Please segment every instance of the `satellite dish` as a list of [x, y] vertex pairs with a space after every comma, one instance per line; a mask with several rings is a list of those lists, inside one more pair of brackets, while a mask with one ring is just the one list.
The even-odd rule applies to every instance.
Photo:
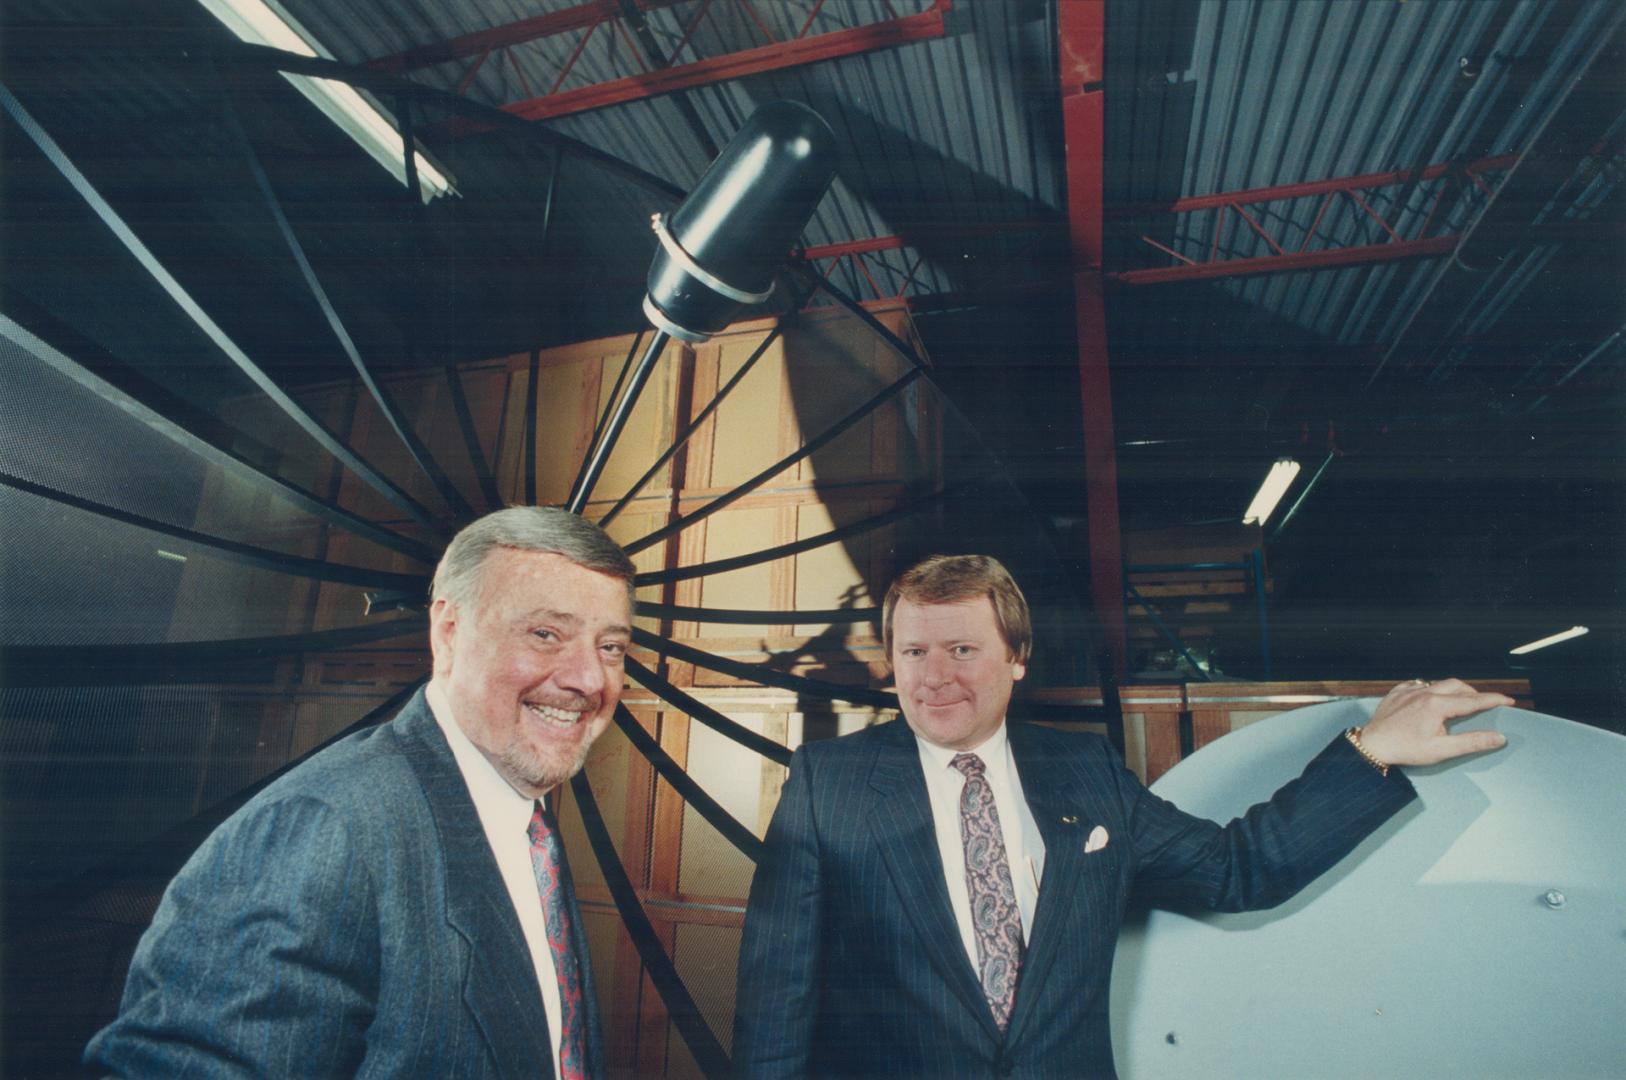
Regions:
[[[1457, 730], [1491, 728], [1509, 737], [1506, 749], [1456, 764], [1407, 771], [1420, 797], [1303, 893], [1274, 911], [1231, 915], [1195, 915], [1158, 911], [1128, 920], [1117, 951], [1111, 996], [1117, 1069], [1125, 1077], [1311, 1077], [1552, 1078], [1621, 1075], [1626, 1052], [1626, 738], [1565, 720], [1512, 708], [1499, 708], [1464, 722]], [[1225, 822], [1271, 794], [1341, 730], [1370, 716], [1376, 699], [1330, 703], [1286, 713], [1228, 735], [1168, 772], [1151, 790], [1191, 812]]]

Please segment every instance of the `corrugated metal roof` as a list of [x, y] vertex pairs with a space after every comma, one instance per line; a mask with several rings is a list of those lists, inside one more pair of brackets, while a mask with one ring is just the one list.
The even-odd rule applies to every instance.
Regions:
[[[1539, 0], [1442, 0], [1430, 3], [1124, 2], [1108, 3], [1106, 194], [1109, 204], [1137, 203], [1476, 159], [1519, 150], [1557, 101], [1615, 15], [1608, 0], [1556, 4]], [[961, 1], [949, 11], [947, 36], [557, 118], [545, 124], [687, 188], [756, 104], [783, 96], [810, 103], [828, 119], [845, 151], [840, 178], [805, 233], [810, 246], [899, 234], [908, 246], [868, 256], [871, 278], [843, 265], [837, 279], [862, 297], [890, 290], [912, 275], [916, 293], [960, 293], [1053, 280], [1063, 271], [1055, 234], [967, 234], [964, 227], [1059, 221], [1063, 200], [1053, 4]], [[1429, 285], [1431, 263], [1410, 262], [1239, 279], [1205, 287], [1171, 288], [1114, 306], [1119, 338], [1173, 352], [1211, 346], [1217, 335], [1243, 348], [1259, 333], [1257, 311], [1333, 347], [1380, 346], [1394, 340]], [[467, 95], [497, 105], [647, 70], [642, 48], [619, 22], [514, 45], [500, 52], [419, 69], [412, 77], [450, 91], [471, 74]], [[371, 0], [285, 0], [284, 6], [337, 58], [357, 63], [576, 5], [469, 0], [436, 8]], [[709, 4], [687, 0], [645, 14], [652, 40], [679, 63], [790, 39], [816, 8], [812, 3]], [[1260, 223], [1288, 248], [1381, 239], [1381, 228], [1352, 199], [1339, 199], [1319, 217], [1315, 200], [1281, 201], [1259, 209]], [[1214, 213], [1149, 223], [1155, 237], [1188, 257], [1267, 255], [1270, 243], [1232, 213], [1214, 244]], [[925, 12], [929, 0], [832, 0], [817, 7], [812, 34]], [[1414, 236], [1436, 193], [1425, 184], [1373, 193], [1372, 208], [1400, 236]], [[1108, 250], [1109, 269], [1166, 264], [1169, 259], [1138, 240], [1139, 228], [1116, 233]], [[1483, 203], [1484, 193], [1468, 187], [1430, 225], [1435, 234], [1463, 229]], [[1480, 330], [1530, 270], [1503, 269], [1504, 287], [1481, 292]]]
[[[1113, 4], [1109, 10], [1107, 200], [1138, 203], [1474, 160], [1523, 149], [1617, 16], [1612, 3], [1487, 2], [1286, 4], [1210, 2], [1181, 9], [1155, 4]], [[1187, 316], [1171, 326], [1158, 305], [1129, 305], [1126, 337], [1154, 334], [1162, 350], [1191, 349], [1234, 328], [1238, 301], [1339, 346], [1388, 343], [1405, 323], [1430, 279], [1429, 264], [1417, 262], [1229, 280], [1211, 289], [1181, 289]], [[1381, 242], [1379, 228], [1353, 200], [1343, 199], [1320, 219], [1312, 249], [1334, 240]], [[1306, 241], [1319, 209], [1316, 199], [1273, 202], [1258, 215], [1289, 251]], [[1388, 188], [1371, 205], [1401, 237], [1417, 236], [1434, 191], [1420, 185], [1401, 206], [1394, 201], [1401, 188]], [[1163, 242], [1199, 261], [1214, 242], [1215, 214], [1206, 212], [1164, 223]], [[1268, 242], [1233, 213], [1217, 241], [1221, 252], [1239, 258], [1269, 255]], [[1127, 232], [1118, 236], [1111, 257], [1118, 266], [1165, 265], [1171, 261]], [[1485, 199], [1472, 187], [1435, 222], [1435, 232], [1461, 232]], [[1479, 323], [1495, 322], [1500, 291], [1484, 291]], [[1600, 117], [1600, 138], [1619, 115]]]
[[[845, 152], [839, 178], [804, 235], [809, 246], [920, 231], [920, 226], [1025, 221], [1059, 214], [1061, 188], [1054, 146], [1034, 133], [1055, 109], [1053, 16], [1045, 5], [961, 4], [951, 10], [949, 36], [615, 106], [546, 121], [547, 125], [688, 188], [704, 170], [712, 156], [690, 129], [683, 110], [691, 107], [711, 145], [721, 146], [758, 104], [781, 98], [805, 101], [826, 117]], [[284, 5], [337, 58], [358, 63], [434, 41], [573, 6], [569, 3], [516, 5], [474, 0], [457, 5], [455, 26], [444, 8], [431, 23], [421, 12], [394, 17], [397, 5], [364, 0], [316, 4], [302, 0]], [[763, 45], [764, 32], [745, 12], [753, 10], [776, 39], [788, 40], [806, 23], [814, 4], [710, 5], [691, 1], [647, 13], [651, 32], [668, 48], [687, 38], [682, 60]], [[465, 92], [492, 105], [510, 102], [553, 86], [586, 33], [580, 32], [516, 45], [482, 64]], [[899, 285], [923, 256], [913, 280], [928, 293], [976, 287], [952, 262], [966, 253], [967, 240], [959, 238], [950, 253], [912, 248], [876, 256]], [[643, 62], [631, 56], [630, 37], [601, 27], [592, 34], [560, 89], [643, 71]], [[930, 0], [833, 0], [820, 6], [810, 34], [868, 25], [926, 11]], [[412, 77], [443, 89], [456, 90], [475, 59], [419, 69]], [[847, 283], [864, 296], [875, 292], [856, 274]]]
[[[1108, 0], [1104, 175], [1109, 208], [1480, 158], [1524, 149], [1620, 17], [1609, 0], [1440, 0], [1431, 3]], [[902, 246], [827, 266], [834, 281], [862, 299], [908, 289], [943, 306], [1000, 302], [1063, 302], [1069, 272], [1054, 3], [959, 0], [947, 11], [944, 36], [586, 111], [536, 123], [687, 188], [756, 104], [782, 97], [808, 102], [832, 124], [842, 153], [838, 179], [804, 234], [811, 246], [898, 235]], [[1314, 352], [1377, 366], [1437, 287], [1438, 258], [1116, 291], [1110, 308], [1115, 356], [1294, 356]], [[614, 310], [635, 323], [637, 281], [654, 246], [646, 218], [668, 201], [591, 164], [570, 164], [550, 210], [552, 238], [539, 242], [551, 158], [545, 145], [509, 135], [450, 139], [431, 108], [424, 137], [469, 195], [431, 207], [430, 226], [498, 265], [569, 264], [567, 285], [599, 300], [593, 332], [613, 330]], [[1251, 208], [1261, 227], [1290, 252], [1411, 236], [1460, 234], [1485, 206], [1489, 190], [1458, 178], [1366, 191], [1371, 213], [1351, 198], [1279, 200]], [[806, 23], [812, 35], [934, 12], [933, 0], [798, 0], [716, 3], [682, 0], [646, 12], [647, 41], [682, 63], [793, 36]], [[577, 0], [462, 0], [437, 5], [380, 0], [281, 0], [323, 52], [352, 63], [578, 6]], [[450, 91], [469, 78], [468, 97], [496, 105], [646, 69], [637, 30], [616, 22], [414, 70], [411, 78]], [[222, 134], [204, 121], [215, 111], [199, 84], [138, 57], [101, 56], [79, 82], [68, 76], [53, 88], [51, 125], [143, 125], [152, 147], [188, 151]], [[1553, 245], [1526, 244], [1478, 278], [1449, 283], [1460, 308], [1406, 360], [1448, 380], [1552, 274], [1569, 272]], [[1107, 270], [1167, 265], [1174, 260], [1140, 239], [1142, 233], [1188, 258], [1267, 256], [1272, 245], [1236, 213], [1205, 212], [1109, 222]], [[1577, 175], [1555, 206], [1530, 208], [1531, 220], [1583, 223], [1614, 196], [1622, 170], [1622, 102], [1599, 105], [1597, 148], [1572, 163]], [[78, 0], [17, 0], [11, 14], [64, 26], [108, 24], [107, 7]], [[1604, 335], [1584, 324], [1553, 357], [1581, 356]], [[173, 24], [214, 23], [186, 0], [174, 0]], [[481, 310], [480, 324], [532, 318]], [[504, 311], [522, 300], [506, 291], [491, 298]]]

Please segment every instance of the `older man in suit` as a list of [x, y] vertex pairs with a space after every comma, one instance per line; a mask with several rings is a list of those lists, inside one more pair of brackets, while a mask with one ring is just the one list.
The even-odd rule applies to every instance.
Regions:
[[1445, 721], [1511, 701], [1456, 682], [1400, 685], [1386, 697], [1369, 724], [1338, 737], [1272, 799], [1225, 827], [1187, 815], [1147, 791], [1101, 738], [1006, 721], [1013, 685], [1024, 676], [1032, 636], [1026, 602], [1005, 569], [987, 556], [929, 558], [894, 582], [884, 602], [883, 634], [905, 720], [797, 750], [753, 881], [740, 958], [734, 1056], [740, 1076], [1112, 1076], [1107, 1008], [1111, 963], [1124, 907], [1132, 889], [1157, 902], [1235, 911], [1276, 906], [1335, 863], [1415, 795], [1396, 765], [1433, 763], [1502, 745], [1495, 732], [1446, 734]]
[[430, 617], [432, 680], [391, 722], [337, 743], [268, 787], [216, 831], [172, 882], [134, 956], [119, 1017], [87, 1046], [86, 1063], [107, 1073], [132, 1076], [316, 1077], [321, 1076], [597, 1077], [602, 1058], [586, 942], [555, 823], [542, 798], [580, 769], [619, 700], [631, 620], [633, 566], [600, 529], [562, 510], [522, 507], [489, 514], [457, 534], [435, 572]]

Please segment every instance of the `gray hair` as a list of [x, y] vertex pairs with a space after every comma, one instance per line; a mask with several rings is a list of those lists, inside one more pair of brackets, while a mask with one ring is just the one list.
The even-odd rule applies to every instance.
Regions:
[[562, 508], [517, 506], [489, 513], [461, 529], [449, 544], [437, 566], [431, 586], [431, 600], [446, 599], [461, 607], [472, 603], [479, 587], [482, 566], [493, 550], [502, 548], [558, 554], [582, 567], [626, 581], [629, 606], [635, 602], [634, 564], [624, 551], [600, 527]]

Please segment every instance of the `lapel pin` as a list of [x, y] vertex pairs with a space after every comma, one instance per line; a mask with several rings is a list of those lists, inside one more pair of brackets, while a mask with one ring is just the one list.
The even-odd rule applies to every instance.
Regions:
[[1065, 815], [1060, 818], [1060, 823], [1066, 825], [1075, 825], [1079, 822], [1077, 816], [1073, 815]]
[[1108, 833], [1104, 827], [1098, 825], [1091, 832], [1084, 845], [1084, 853], [1088, 854], [1103, 850], [1108, 844]]

